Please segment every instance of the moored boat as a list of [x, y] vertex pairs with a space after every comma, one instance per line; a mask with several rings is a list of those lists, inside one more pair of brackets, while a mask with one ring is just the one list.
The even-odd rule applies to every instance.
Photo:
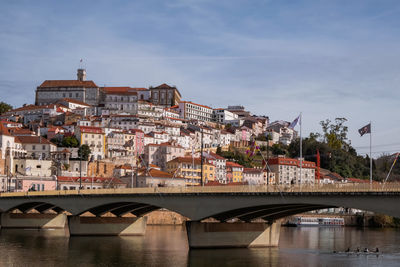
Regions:
[[289, 219], [288, 225], [295, 226], [344, 226], [344, 219], [342, 218], [322, 217], [324, 218], [318, 217], [294, 216], [290, 221]]

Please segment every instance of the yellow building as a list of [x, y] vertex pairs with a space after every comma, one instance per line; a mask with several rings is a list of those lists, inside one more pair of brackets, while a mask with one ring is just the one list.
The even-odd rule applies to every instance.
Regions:
[[234, 182], [234, 183], [243, 181], [243, 172], [244, 168], [242, 165], [232, 162], [227, 161], [226, 163], [227, 175], [227, 179], [228, 183]]
[[[179, 157], [167, 162], [167, 171], [174, 174], [175, 177], [184, 177], [186, 181], [186, 185], [201, 185], [201, 159], [199, 158], [183, 157]], [[203, 166], [203, 180], [204, 184], [215, 180], [215, 166], [204, 159]]]
[[78, 126], [76, 130], [75, 131], [76, 136], [78, 139], [81, 145], [85, 145], [84, 144], [89, 146], [91, 150], [91, 157], [95, 160], [100, 160], [105, 158], [106, 152], [106, 144], [105, 135], [102, 129], [103, 128], [96, 127], [82, 126]]

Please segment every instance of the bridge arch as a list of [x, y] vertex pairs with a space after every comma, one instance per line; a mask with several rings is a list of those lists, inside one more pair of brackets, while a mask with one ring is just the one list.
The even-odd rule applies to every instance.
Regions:
[[97, 205], [93, 207], [88, 208], [77, 213], [76, 215], [81, 215], [87, 212], [91, 213], [97, 217], [99, 217], [107, 213], [111, 213], [118, 217], [123, 216], [129, 213], [138, 217], [142, 216], [146, 214], [155, 210], [160, 209], [160, 207], [148, 204], [136, 202], [128, 201], [122, 202], [113, 202], [102, 204]]
[[6, 212], [11, 212], [17, 210], [18, 210], [23, 213], [28, 213], [33, 210], [35, 210], [40, 213], [45, 213], [51, 211], [52, 211], [58, 214], [64, 211], [65, 211], [65, 209], [59, 206], [49, 202], [37, 201], [27, 201], [29, 202], [24, 202], [8, 208], [9, 209], [3, 210]]
[[238, 209], [234, 209], [209, 216], [221, 222], [226, 222], [233, 219], [237, 219], [241, 221], [248, 222], [258, 219], [262, 219], [269, 222], [272, 222], [278, 219], [297, 214], [304, 212], [312, 211], [322, 209], [330, 208], [334, 208], [337, 206], [333, 206], [310, 204], [280, 204], [270, 205], [252, 206]]

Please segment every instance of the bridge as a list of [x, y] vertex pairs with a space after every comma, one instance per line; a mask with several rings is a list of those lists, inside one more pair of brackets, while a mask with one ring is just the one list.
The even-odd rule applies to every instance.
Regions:
[[[144, 234], [146, 223], [144, 215], [152, 211], [163, 208], [176, 212], [190, 219], [186, 226], [188, 231], [189, 245], [193, 247], [252, 246], [277, 245], [279, 237], [279, 222], [281, 218], [303, 212], [334, 207], [342, 207], [353, 208], [380, 213], [400, 218], [400, 209], [397, 205], [400, 199], [400, 184], [372, 185], [358, 185], [341, 185], [289, 187], [275, 186], [233, 186], [175, 187], [112, 189], [78, 190], [0, 193], [0, 211], [2, 215], [1, 226], [6, 227], [45, 227], [67, 224], [72, 235], [87, 234], [119, 235], [124, 234]], [[94, 217], [81, 216], [88, 212]], [[212, 218], [213, 223], [201, 221]], [[106, 213], [114, 216], [104, 217]]]

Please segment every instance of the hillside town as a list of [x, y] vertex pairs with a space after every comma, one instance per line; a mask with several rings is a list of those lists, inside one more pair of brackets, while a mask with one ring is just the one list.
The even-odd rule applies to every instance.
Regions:
[[[87, 79], [85, 69], [79, 68], [76, 80], [46, 80], [36, 88], [34, 104], [26, 104], [0, 115], [0, 191], [30, 191], [139, 187], [221, 185], [243, 184], [252, 185], [288, 185], [305, 184], [324, 183], [343, 182], [343, 178], [332, 173], [321, 174], [315, 163], [298, 158], [287, 158], [268, 153], [268, 148], [275, 144], [288, 145], [299, 136], [289, 122], [281, 120], [270, 122], [268, 116], [253, 114], [240, 105], [229, 105], [219, 108], [214, 108], [185, 99], [177, 87], [165, 84], [147, 88], [125, 86], [115, 87], [100, 87], [93, 81]], [[239, 151], [248, 157], [255, 155], [260, 159], [253, 166], [243, 166], [234, 160], [221, 156], [228, 151]]]

